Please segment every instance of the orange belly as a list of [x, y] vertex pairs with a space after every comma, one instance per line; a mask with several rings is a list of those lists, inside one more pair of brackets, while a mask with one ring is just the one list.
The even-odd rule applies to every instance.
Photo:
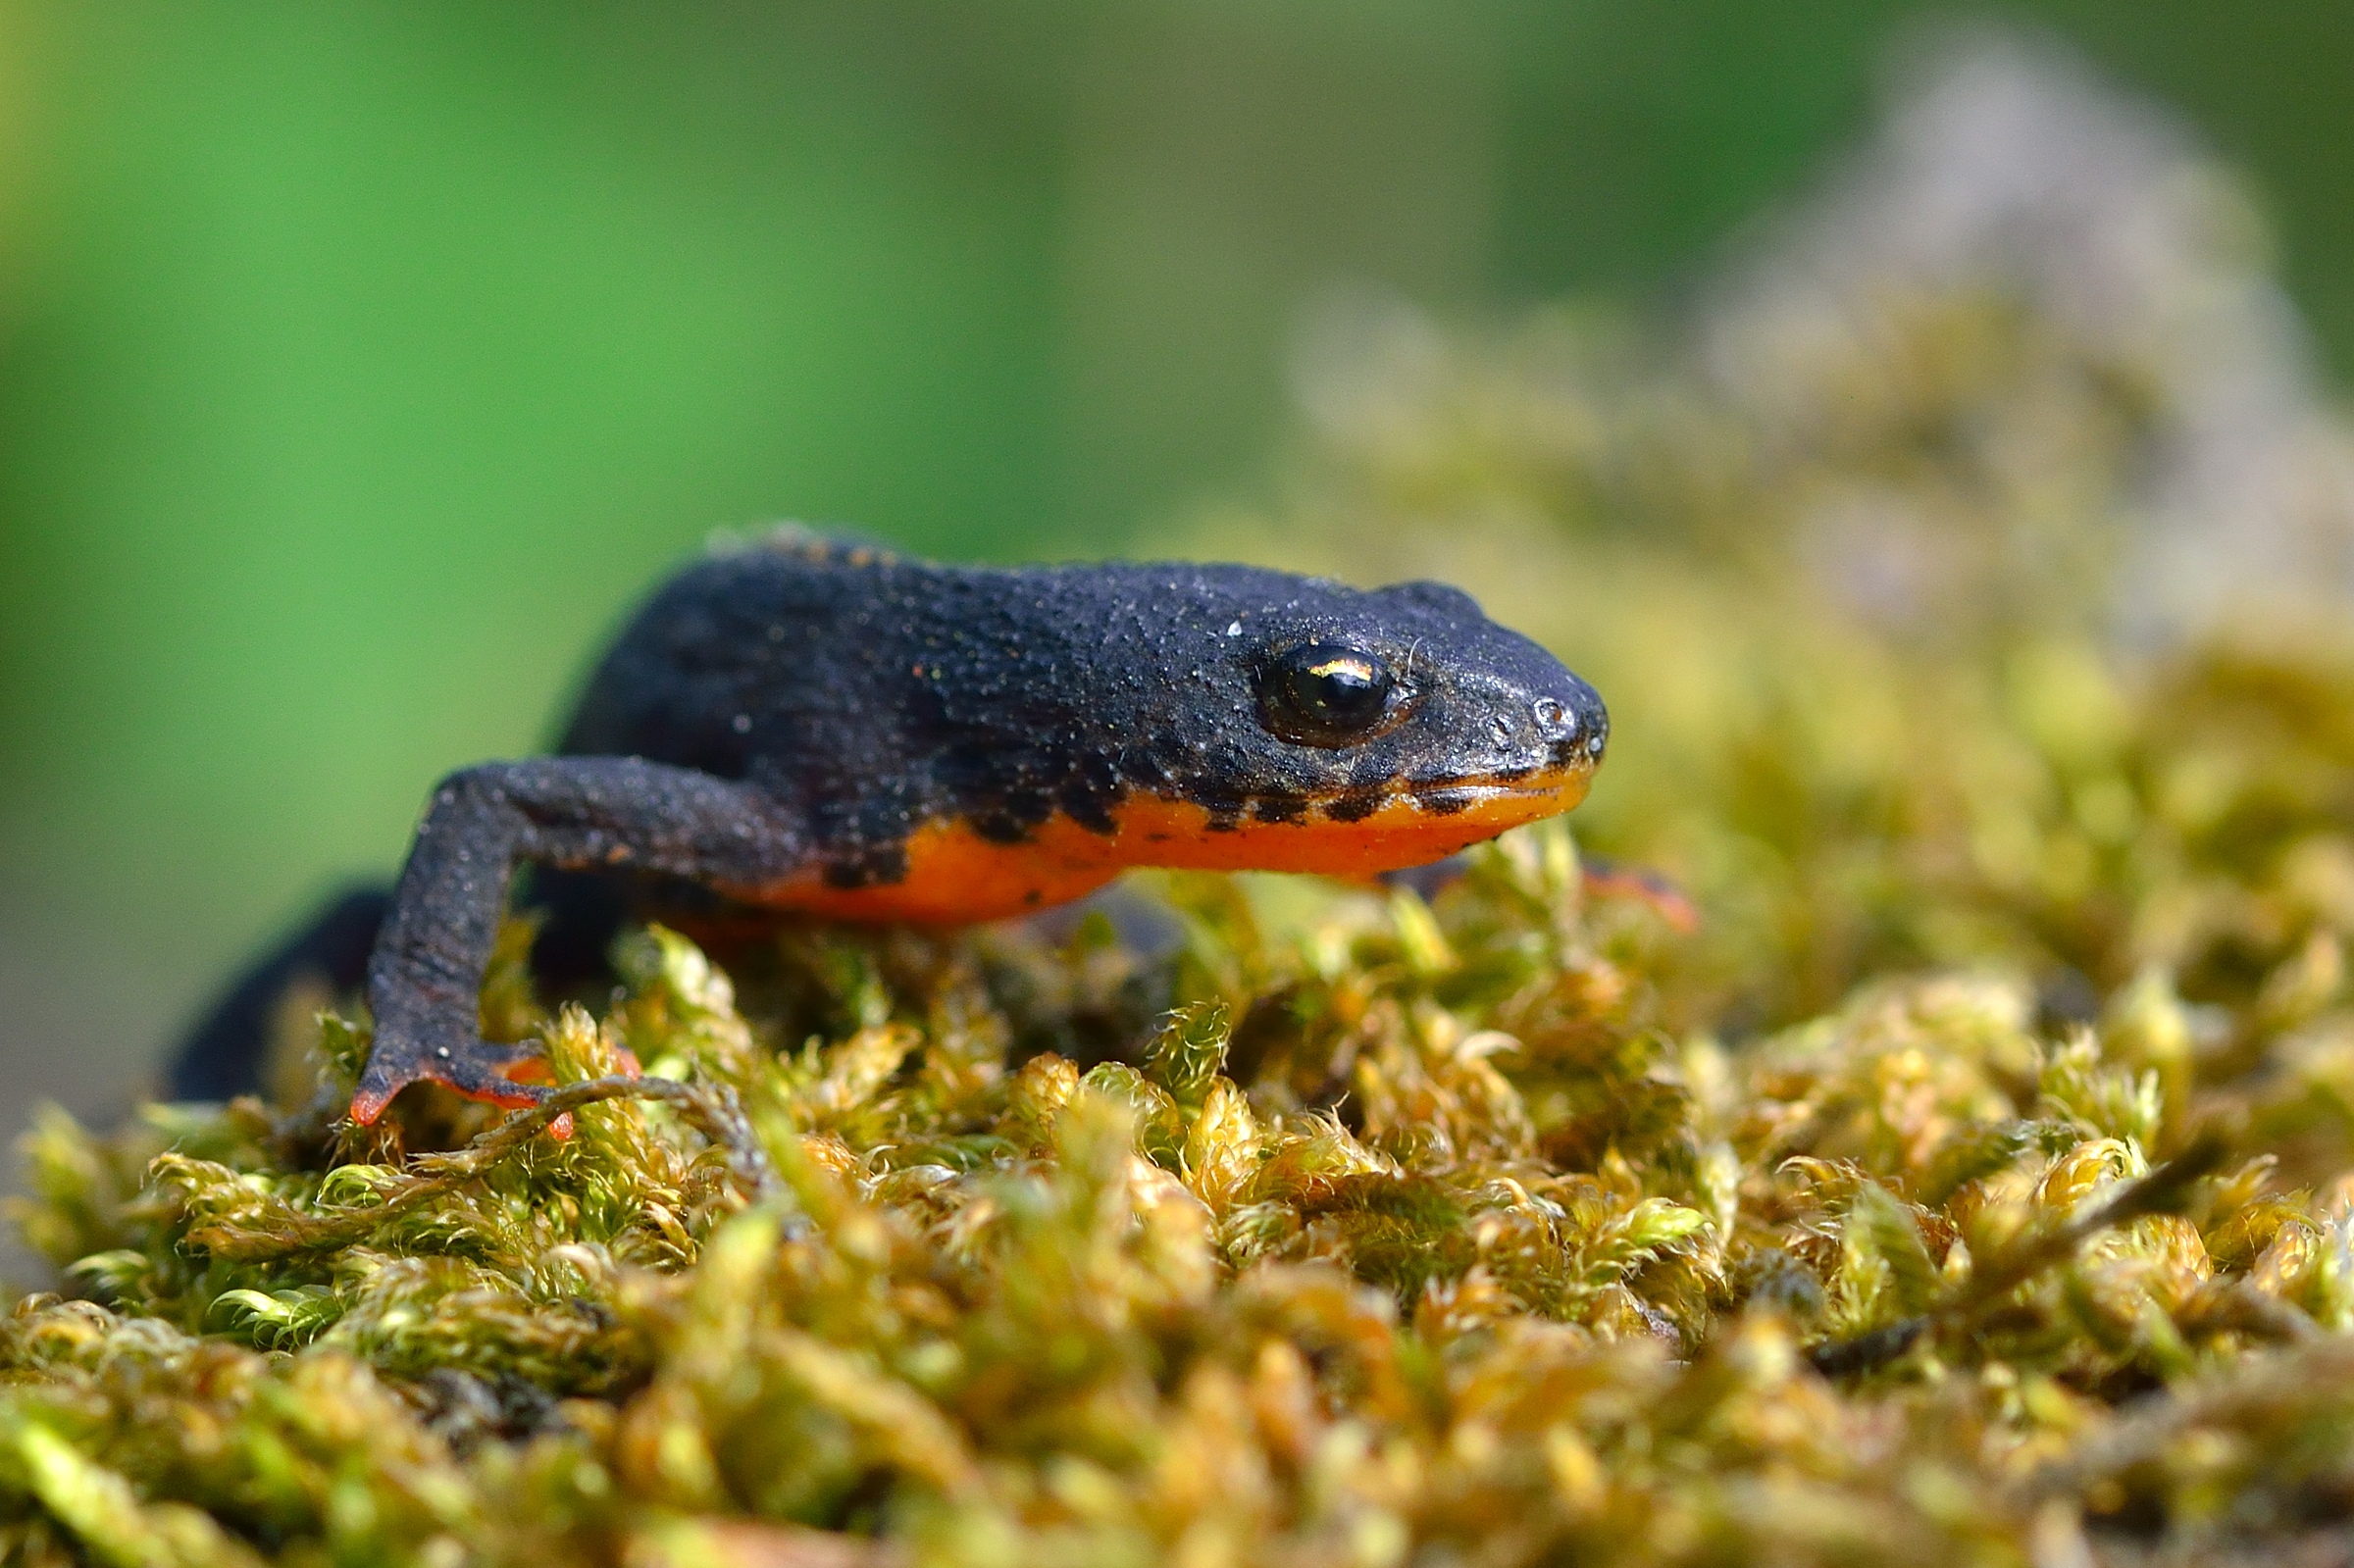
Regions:
[[1304, 872], [1356, 878], [1435, 861], [1517, 826], [1569, 810], [1583, 797], [1591, 771], [1581, 770], [1547, 783], [1485, 789], [1464, 809], [1445, 814], [1428, 811], [1405, 794], [1390, 799], [1369, 815], [1349, 823], [1318, 816], [1292, 823], [1249, 821], [1213, 831], [1208, 812], [1188, 802], [1134, 795], [1115, 812], [1115, 832], [1101, 835], [1057, 815], [1020, 843], [993, 843], [961, 824], [932, 823], [918, 830], [906, 843], [907, 875], [897, 882], [851, 888], [828, 887], [816, 870], [758, 887], [726, 889], [743, 901], [853, 921], [965, 923], [1019, 915], [1083, 896], [1125, 870], [1140, 867]]

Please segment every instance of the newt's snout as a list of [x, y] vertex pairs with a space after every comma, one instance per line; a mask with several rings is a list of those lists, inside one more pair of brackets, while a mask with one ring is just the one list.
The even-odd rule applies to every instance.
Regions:
[[1610, 719], [1598, 692], [1564, 669], [1561, 695], [1544, 694], [1527, 704], [1525, 720], [1509, 728], [1525, 733], [1524, 742], [1543, 771], [1590, 771], [1599, 765], [1607, 745]]
[[1550, 747], [1553, 764], [1563, 768], [1598, 765], [1607, 745], [1610, 719], [1599, 694], [1582, 681], [1571, 676], [1571, 689], [1566, 700], [1550, 695], [1537, 698], [1530, 708], [1530, 719], [1540, 739]]

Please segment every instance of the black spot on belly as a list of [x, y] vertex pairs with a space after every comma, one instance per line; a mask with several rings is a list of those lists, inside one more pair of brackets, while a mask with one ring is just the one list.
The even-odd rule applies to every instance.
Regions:
[[908, 862], [904, 844], [894, 843], [864, 849], [847, 858], [829, 862], [824, 869], [821, 879], [827, 886], [844, 890], [904, 882], [908, 873]]
[[1116, 833], [1117, 826], [1109, 808], [1112, 803], [1111, 792], [1083, 784], [1073, 784], [1059, 792], [1058, 801], [1064, 813], [1086, 830], [1100, 835], [1110, 835]]
[[1283, 797], [1260, 797], [1252, 806], [1252, 815], [1258, 821], [1270, 823], [1297, 823], [1307, 815], [1307, 803], [1302, 799]]
[[1414, 797], [1421, 809], [1435, 816], [1449, 816], [1461, 813], [1472, 805], [1477, 797], [1477, 790], [1458, 787], [1417, 790]]
[[1331, 821], [1342, 823], [1354, 823], [1369, 817], [1379, 809], [1383, 798], [1379, 793], [1368, 792], [1341, 796], [1333, 799], [1324, 805], [1324, 815]]
[[1007, 815], [992, 813], [975, 816], [970, 823], [972, 832], [985, 841], [999, 844], [1015, 844], [1025, 841], [1030, 835], [1030, 827]]

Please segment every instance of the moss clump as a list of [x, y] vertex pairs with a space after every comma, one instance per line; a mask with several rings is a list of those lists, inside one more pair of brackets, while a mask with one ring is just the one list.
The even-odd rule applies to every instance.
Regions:
[[[807, 928], [744, 961], [745, 998], [684, 936], [649, 931], [628, 952], [632, 990], [606, 1017], [537, 1016], [510, 974], [492, 995], [548, 1038], [574, 1132], [421, 1101], [365, 1136], [304, 1107], [158, 1108], [109, 1139], [51, 1115], [33, 1137], [26, 1226], [81, 1298], [28, 1297], [0, 1331], [0, 1541], [26, 1561], [1187, 1562], [2036, 1561], [2110, 1531], [2268, 1536], [2354, 1504], [2353, 1023], [2341, 1009], [2336, 932], [2315, 925], [2232, 1003], [2186, 1004], [2161, 970], [2131, 980], [2093, 1021], [2051, 1028], [2024, 979], [1990, 971], [1891, 978], [1741, 1050], [1667, 1031], [1687, 941], [1645, 894], [1586, 879], [1559, 824], [1492, 845], [1431, 901], [1336, 891], [1286, 910], [1214, 879], [1161, 884], [1182, 936], [1146, 960], [1091, 920], [1059, 943], [1020, 931], [924, 938]], [[316, 1048], [322, 1100], [347, 1095], [366, 1037], [331, 1018]], [[1115, 1044], [1086, 1066], [1040, 1042]]]

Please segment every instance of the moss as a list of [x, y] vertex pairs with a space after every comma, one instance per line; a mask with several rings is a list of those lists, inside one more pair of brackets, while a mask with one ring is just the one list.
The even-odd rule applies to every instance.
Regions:
[[[2190, 1007], [2155, 970], [2128, 983], [2096, 1023], [2041, 1029], [2026, 983], [1988, 972], [1892, 978], [1740, 1051], [1664, 1031], [1683, 937], [1640, 897], [1589, 896], [1559, 824], [1496, 844], [1428, 904], [1337, 892], [1298, 926], [1262, 929], [1243, 901], [1187, 893], [1191, 946], [1129, 977], [1177, 1006], [1127, 1040], [1134, 1061], [1010, 1060], [1007, 996], [1077, 995], [1095, 938], [799, 932], [745, 1001], [685, 937], [654, 930], [629, 953], [633, 990], [606, 1018], [541, 1014], [574, 1129], [405, 1101], [381, 1136], [320, 1129], [303, 1107], [161, 1108], [103, 1139], [51, 1115], [32, 1138], [26, 1225], [81, 1297], [26, 1299], [0, 1337], [0, 1530], [26, 1561], [680, 1561], [1226, 1562], [2028, 1559], [2082, 1523], [2279, 1531], [2343, 1505], [2354, 1405], [2348, 1216], [2354, 1039], [2310, 931], [2232, 1006]], [[327, 1096], [346, 1094], [365, 1037], [331, 1020], [316, 1059]], [[1242, 1000], [1175, 988], [1250, 969]], [[618, 1075], [625, 1045], [661, 1078]], [[1230, 1076], [1245, 1032], [1256, 1066]]]

